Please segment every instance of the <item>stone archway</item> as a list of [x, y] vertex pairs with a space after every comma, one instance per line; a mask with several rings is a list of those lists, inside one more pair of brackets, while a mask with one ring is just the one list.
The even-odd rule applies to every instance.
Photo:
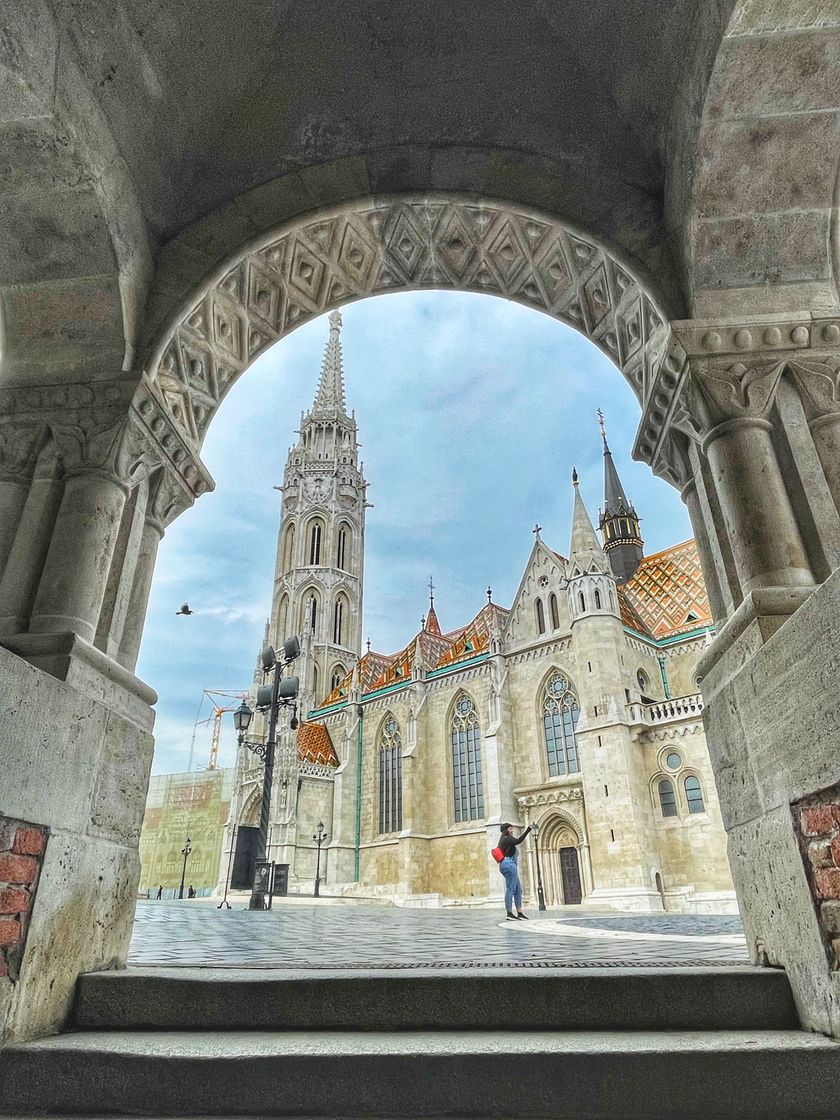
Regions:
[[[550, 907], [581, 902], [587, 891], [583, 873], [582, 839], [577, 825], [564, 814], [551, 814], [540, 827], [539, 844], [546, 904]], [[574, 859], [567, 858], [570, 853], [574, 853]]]
[[440, 193], [363, 199], [298, 220], [246, 247], [205, 283], [202, 291], [149, 348], [146, 370], [177, 426], [194, 445], [200, 446], [214, 413], [234, 381], [256, 357], [277, 340], [311, 318], [353, 300], [387, 292], [424, 289], [451, 289], [498, 295], [537, 309], [581, 331], [605, 352], [624, 374], [640, 402], [645, 396], [664, 339], [667, 310], [648, 282], [643, 282], [632, 266], [583, 233], [547, 214], [519, 206]]

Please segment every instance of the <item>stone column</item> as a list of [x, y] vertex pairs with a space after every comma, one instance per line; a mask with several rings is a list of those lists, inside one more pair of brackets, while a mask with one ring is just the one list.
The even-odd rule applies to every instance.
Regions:
[[72, 475], [66, 480], [63, 495], [30, 621], [30, 633], [74, 632], [88, 642], [93, 642], [127, 493], [127, 487], [115, 477], [101, 470]]
[[0, 635], [20, 634], [26, 630], [62, 495], [62, 484], [55, 455], [55, 447], [51, 444], [41, 453], [24, 506], [6, 566], [0, 579]]
[[19, 521], [22, 515], [37, 457], [45, 438], [45, 424], [33, 421], [15, 422], [10, 420], [0, 426], [0, 573], [3, 572], [14, 542]]
[[134, 571], [132, 586], [123, 626], [122, 637], [117, 659], [121, 665], [133, 672], [138, 658], [158, 549], [164, 533], [163, 525], [153, 517], [147, 516], [145, 521]]
[[771, 439], [772, 424], [761, 417], [739, 416], [728, 420], [714, 427], [703, 440], [703, 449], [707, 456], [721, 503], [721, 507], [743, 594], [762, 587], [806, 586], [815, 583]]

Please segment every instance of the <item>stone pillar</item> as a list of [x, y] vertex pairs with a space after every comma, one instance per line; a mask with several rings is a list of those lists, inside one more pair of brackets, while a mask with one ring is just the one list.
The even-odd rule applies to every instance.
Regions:
[[147, 516], [142, 533], [134, 571], [132, 585], [122, 630], [122, 637], [117, 658], [120, 664], [131, 671], [135, 668], [141, 643], [151, 587], [159, 545], [164, 533], [163, 525], [155, 518]]
[[52, 535], [55, 519], [62, 496], [62, 487], [53, 444], [49, 445], [40, 456], [18, 526], [6, 566], [0, 579], [0, 635], [12, 635], [25, 632]]
[[807, 586], [815, 583], [771, 440], [772, 424], [761, 417], [740, 416], [730, 419], [714, 427], [703, 440], [703, 450], [707, 456], [721, 503], [723, 515], [743, 594], [762, 587]]
[[32, 420], [17, 422], [10, 418], [0, 426], [0, 574], [4, 571], [7, 559], [13, 546], [18, 525], [22, 515], [37, 457], [46, 436], [44, 423]]
[[30, 633], [49, 633], [72, 631], [88, 642], [93, 642], [128, 489], [117, 478], [102, 471], [90, 471], [67, 478], [30, 622]]

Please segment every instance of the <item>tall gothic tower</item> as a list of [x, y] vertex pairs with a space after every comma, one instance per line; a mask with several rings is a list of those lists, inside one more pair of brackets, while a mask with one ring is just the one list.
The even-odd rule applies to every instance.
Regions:
[[604, 449], [605, 484], [604, 507], [600, 515], [599, 524], [603, 539], [603, 548], [609, 559], [612, 570], [618, 583], [626, 583], [633, 577], [643, 557], [643, 544], [638, 517], [632, 503], [627, 498], [620, 480], [607, 443], [603, 415], [599, 408], [598, 414]]
[[336, 310], [329, 316], [330, 330], [315, 400], [311, 410], [302, 416], [298, 443], [290, 450], [286, 463], [270, 629], [275, 644], [294, 634], [300, 635], [303, 655], [296, 669], [301, 678], [301, 709], [303, 713], [320, 701], [342, 678], [361, 652], [365, 509], [367, 485], [359, 468], [356, 420], [346, 409], [340, 335], [342, 318]]

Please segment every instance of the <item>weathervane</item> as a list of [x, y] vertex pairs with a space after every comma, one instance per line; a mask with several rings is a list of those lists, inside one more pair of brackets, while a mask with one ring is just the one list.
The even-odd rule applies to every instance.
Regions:
[[598, 418], [600, 429], [601, 434], [605, 445], [606, 446], [605, 418], [604, 414], [600, 408], [598, 408], [596, 413]]

